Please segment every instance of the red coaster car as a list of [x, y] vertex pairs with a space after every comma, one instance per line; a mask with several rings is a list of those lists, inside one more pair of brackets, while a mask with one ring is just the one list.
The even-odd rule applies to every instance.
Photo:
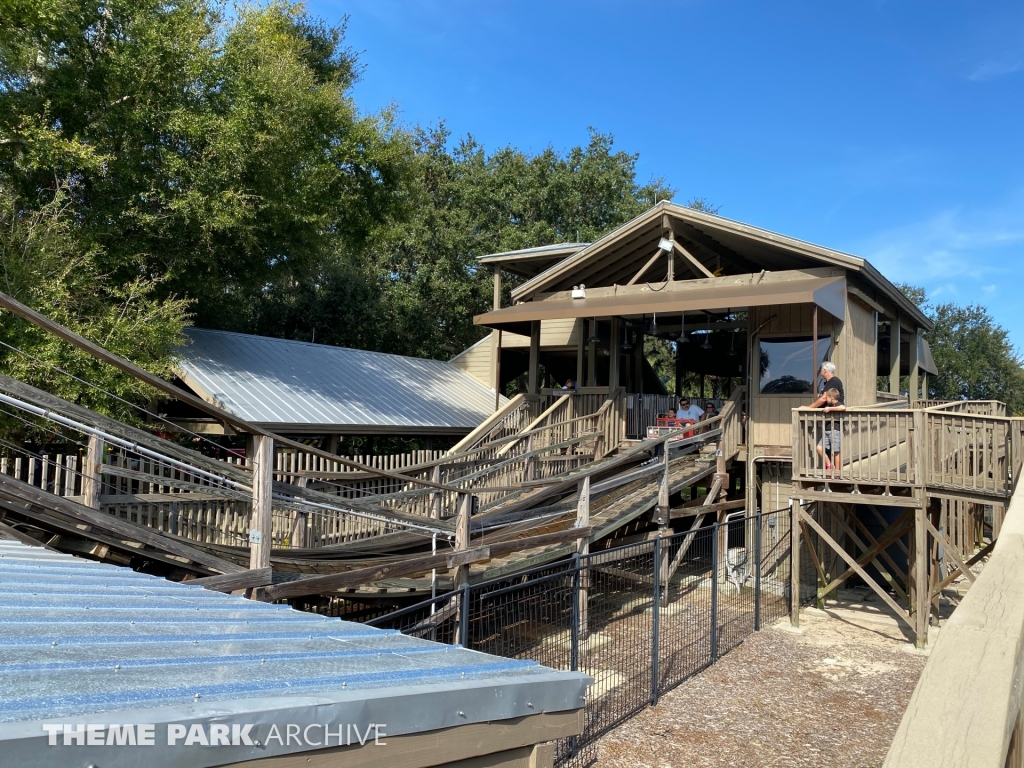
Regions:
[[[656, 419], [655, 426], [671, 429], [679, 429], [679, 427], [684, 427], [697, 423], [691, 419], [671, 419], [663, 416]], [[681, 439], [684, 437], [692, 437], [695, 430], [691, 430], [688, 432], [683, 432], [677, 439]], [[658, 432], [664, 431], [659, 429]]]

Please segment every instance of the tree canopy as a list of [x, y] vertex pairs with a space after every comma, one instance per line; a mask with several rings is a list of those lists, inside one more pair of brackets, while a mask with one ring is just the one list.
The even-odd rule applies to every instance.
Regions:
[[[173, 356], [187, 324], [445, 359], [480, 338], [471, 316], [490, 306], [490, 277], [477, 271], [477, 255], [558, 241], [595, 239], [672, 193], [660, 178], [643, 185], [636, 181], [637, 155], [615, 150], [611, 137], [592, 130], [586, 145], [531, 154], [509, 146], [489, 152], [470, 136], [455, 140], [444, 126], [410, 128], [400, 125], [391, 110], [368, 115], [355, 104], [350, 91], [362, 68], [345, 41], [345, 22], [331, 26], [284, 2], [228, 9], [213, 0], [115, 0], [102, 4], [73, 0], [9, 0], [0, 11], [0, 205], [3, 269], [16, 296], [161, 375], [171, 375]], [[68, 355], [7, 316], [0, 331], [4, 339], [45, 361], [31, 364], [35, 382], [48, 381], [74, 400], [93, 396], [44, 364], [69, 364]], [[144, 397], [136, 386], [111, 373], [100, 380], [125, 395]], [[3, 365], [25, 377], [29, 358], [5, 352]]]
[[929, 396], [938, 399], [991, 399], [1005, 402], [1010, 412], [1016, 414], [1024, 413], [1024, 370], [1021, 357], [1010, 342], [1008, 332], [993, 319], [986, 308], [979, 304], [958, 305], [952, 302], [932, 304], [923, 288], [901, 285], [903, 293], [922, 308], [934, 324], [934, 329], [926, 334], [939, 374], [928, 378]]

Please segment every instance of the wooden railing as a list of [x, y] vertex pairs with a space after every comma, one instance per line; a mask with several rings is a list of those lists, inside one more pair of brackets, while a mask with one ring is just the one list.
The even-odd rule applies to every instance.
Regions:
[[977, 415], [968, 410], [952, 411], [944, 409], [924, 410], [925, 434], [927, 441], [925, 458], [927, 474], [926, 482], [928, 486], [994, 494], [1004, 494], [1009, 490], [1012, 431], [1011, 420], [995, 416]]
[[900, 395], [882, 391], [876, 391], [876, 404], [878, 404], [905, 401], [905, 399]]
[[745, 396], [745, 387], [738, 387], [723, 404], [720, 412], [722, 417], [721, 422], [722, 433], [721, 444], [722, 455], [725, 461], [728, 461], [738, 454], [739, 446], [745, 444], [744, 433], [744, 426], [742, 407]]
[[524, 395], [520, 394], [514, 397], [449, 450], [448, 454], [457, 454], [489, 441], [516, 434], [521, 431], [529, 420], [530, 404]]
[[919, 401], [914, 403], [915, 408], [925, 409], [947, 413], [959, 413], [983, 416], [994, 416], [1003, 417], [1007, 416], [1006, 404], [1000, 401], [988, 400], [984, 401], [974, 400], [965, 401], [961, 400], [954, 401]]
[[[918, 482], [919, 471], [915, 465], [914, 440], [915, 424], [914, 411], [886, 408], [860, 408], [840, 413], [825, 414], [821, 409], [802, 408], [793, 410], [794, 478], [801, 479], [823, 478], [865, 483], [911, 485]], [[826, 432], [830, 441], [838, 433], [841, 466], [833, 466], [827, 455]]]
[[893, 740], [884, 763], [884, 768], [960, 768], [1022, 768], [1024, 762], [1022, 722], [1024, 651], [1024, 490], [1012, 497], [1005, 520], [988, 562], [939, 635]]
[[82, 478], [81, 469], [83, 458], [82, 452], [63, 454], [35, 453], [23, 447], [11, 444], [10, 447], [5, 446], [0, 457], [0, 474], [8, 475], [59, 496], [76, 498], [82, 493]]
[[[804, 480], [819, 479], [885, 485], [918, 485], [998, 497], [1009, 495], [1024, 468], [1024, 420], [989, 414], [1002, 410], [995, 403], [983, 402], [974, 405], [958, 401], [940, 407], [907, 409], [857, 407], [838, 413], [825, 414], [819, 409], [797, 409], [793, 410], [794, 478]], [[837, 434], [839, 439], [839, 462], [829, 461], [830, 445]]]

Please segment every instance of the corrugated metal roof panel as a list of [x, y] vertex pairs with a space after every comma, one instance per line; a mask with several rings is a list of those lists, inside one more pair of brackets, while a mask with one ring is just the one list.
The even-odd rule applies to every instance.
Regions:
[[[0, 684], [5, 695], [0, 703], [0, 750], [17, 765], [69, 764], [70, 755], [47, 746], [43, 723], [155, 723], [158, 749], [119, 749], [116, 745], [88, 750], [89, 763], [107, 766], [137, 765], [143, 755], [151, 768], [184, 764], [197, 767], [307, 750], [310, 745], [276, 745], [265, 739], [271, 724], [302, 723], [387, 723], [391, 736], [581, 707], [587, 678], [579, 673], [556, 672], [532, 662], [501, 658], [271, 604], [260, 603], [0, 539]], [[167, 747], [166, 734], [169, 723], [254, 723], [253, 737], [262, 736], [263, 745], [181, 751]]]
[[240, 417], [259, 424], [293, 427], [340, 428], [351, 427], [470, 431], [494, 412], [494, 392], [447, 362], [204, 329], [187, 330], [191, 343], [181, 351], [181, 377], [203, 397]]

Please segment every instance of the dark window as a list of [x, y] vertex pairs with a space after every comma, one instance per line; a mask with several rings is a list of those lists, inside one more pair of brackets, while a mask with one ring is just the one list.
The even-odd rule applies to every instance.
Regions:
[[830, 358], [831, 348], [831, 338], [826, 336], [818, 339], [818, 353], [819, 359], [816, 367], [813, 363], [813, 341], [811, 337], [793, 337], [761, 339], [760, 344], [760, 394], [811, 394], [813, 390], [813, 376], [820, 364]]

